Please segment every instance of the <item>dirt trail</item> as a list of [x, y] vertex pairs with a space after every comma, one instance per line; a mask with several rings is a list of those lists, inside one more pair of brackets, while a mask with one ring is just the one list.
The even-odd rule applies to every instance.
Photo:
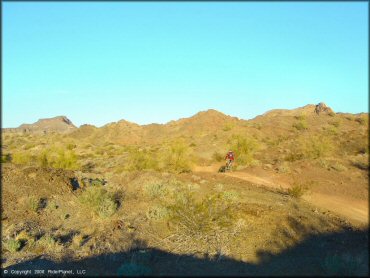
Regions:
[[[368, 226], [368, 201], [353, 199], [346, 197], [325, 194], [314, 192], [303, 196], [303, 199], [309, 202], [313, 205], [323, 210], [328, 210], [346, 219], [356, 226]], [[244, 172], [227, 172], [229, 173], [224, 173], [225, 175], [241, 179], [252, 183], [269, 187], [280, 188], [289, 188], [290, 185], [271, 177], [262, 177]], [[198, 166], [193, 170], [196, 172], [210, 172], [214, 173], [218, 171], [219, 165], [213, 165], [211, 166]]]

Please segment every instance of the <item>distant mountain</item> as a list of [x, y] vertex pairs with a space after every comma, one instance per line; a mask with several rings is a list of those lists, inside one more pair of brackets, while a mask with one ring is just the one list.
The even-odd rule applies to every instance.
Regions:
[[281, 116], [298, 116], [302, 115], [306, 116], [321, 115], [326, 115], [334, 113], [334, 111], [324, 103], [320, 101], [320, 103], [316, 105], [312, 104], [305, 105], [305, 106], [293, 109], [275, 109], [268, 111], [261, 115], [256, 117], [257, 118], [268, 116], [270, 117]]
[[116, 122], [109, 123], [99, 128], [92, 125], [85, 124], [78, 128], [66, 117], [62, 116], [46, 119], [41, 119], [33, 124], [23, 124], [17, 128], [3, 129], [6, 132], [43, 133], [57, 132], [60, 133], [69, 133], [70, 136], [76, 139], [98, 142], [113, 142], [121, 144], [136, 144], [147, 143], [154, 144], [177, 138], [187, 138], [193, 141], [197, 138], [203, 140], [214, 140], [214, 138], [226, 138], [230, 132], [234, 134], [261, 134], [260, 126], [264, 127], [263, 133], [266, 133], [272, 136], [281, 134], [291, 129], [293, 123], [300, 117], [305, 117], [312, 120], [312, 127], [321, 125], [328, 121], [327, 117], [331, 118], [335, 115], [334, 111], [322, 102], [316, 105], [312, 104], [294, 109], [275, 109], [267, 112], [250, 120], [245, 120], [230, 116], [213, 109], [202, 111], [190, 117], [171, 121], [165, 124], [155, 124], [141, 125], [124, 120]]
[[3, 129], [4, 132], [27, 133], [39, 133], [44, 134], [53, 132], [62, 133], [68, 133], [73, 131], [77, 129], [77, 127], [65, 116], [59, 116], [51, 118], [40, 119], [36, 122], [32, 124], [23, 124], [16, 128], [7, 128]]

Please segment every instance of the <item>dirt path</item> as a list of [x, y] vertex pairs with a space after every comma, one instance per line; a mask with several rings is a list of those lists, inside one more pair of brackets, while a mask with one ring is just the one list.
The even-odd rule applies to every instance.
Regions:
[[[368, 226], [368, 202], [361, 200], [353, 199], [343, 196], [337, 196], [324, 194], [315, 192], [311, 192], [311, 193], [303, 196], [303, 199], [309, 202], [313, 205], [323, 210], [328, 210], [346, 219], [356, 226]], [[288, 188], [291, 186], [273, 177], [263, 177], [244, 172], [227, 172], [225, 175], [241, 179], [252, 183], [269, 187], [280, 188]], [[210, 166], [199, 166], [194, 169], [195, 172], [210, 172], [214, 173], [218, 171], [219, 166], [215, 165]]]

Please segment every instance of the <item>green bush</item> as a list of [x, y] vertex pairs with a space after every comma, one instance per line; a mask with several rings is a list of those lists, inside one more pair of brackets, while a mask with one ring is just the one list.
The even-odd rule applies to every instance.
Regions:
[[240, 165], [250, 165], [253, 163], [254, 157], [255, 152], [258, 150], [259, 146], [257, 142], [257, 141], [250, 137], [248, 137], [234, 136], [232, 140], [233, 143], [231, 147], [231, 150], [233, 150], [236, 157], [236, 162]]
[[90, 187], [85, 190], [79, 197], [79, 201], [93, 210], [95, 214], [102, 218], [106, 218], [112, 216], [117, 210], [117, 204], [114, 199], [112, 195], [103, 188], [94, 186], [95, 187]]
[[163, 159], [164, 170], [178, 173], [191, 171], [191, 155], [190, 150], [186, 144], [184, 142], [180, 141], [175, 141], [167, 148], [166, 152], [163, 156], [164, 161]]
[[338, 131], [337, 127], [333, 126], [330, 126], [325, 129], [328, 134], [331, 135], [338, 135]]
[[298, 130], [299, 130], [299, 131], [308, 129], [308, 125], [306, 121], [307, 120], [300, 120], [300, 121], [293, 124], [292, 126]]
[[229, 200], [225, 199], [222, 193], [217, 193], [198, 201], [194, 198], [194, 192], [185, 191], [178, 193], [174, 204], [167, 207], [169, 214], [168, 218], [170, 223], [175, 226], [176, 231], [188, 236], [201, 235], [205, 235], [211, 232], [214, 232], [220, 228], [224, 228], [231, 227], [234, 222], [234, 216], [232, 203]]
[[15, 164], [29, 164], [34, 160], [32, 156], [28, 153], [24, 152], [20, 153], [13, 153], [12, 156], [12, 162]]
[[28, 202], [29, 209], [35, 212], [37, 212], [40, 206], [40, 200], [38, 198], [34, 197], [30, 197], [29, 201]]
[[39, 156], [37, 158], [38, 164], [42, 167], [48, 167], [65, 169], [70, 170], [75, 170], [79, 167], [76, 154], [73, 150], [66, 150], [59, 148], [50, 148], [41, 152]]
[[315, 159], [323, 157], [329, 155], [334, 148], [333, 143], [329, 138], [321, 136], [315, 136], [311, 137], [306, 141], [304, 153], [305, 152], [305, 157]]
[[55, 158], [51, 160], [51, 165], [55, 168], [69, 169], [73, 170], [78, 168], [77, 161], [77, 157], [76, 155], [72, 150], [66, 151], [62, 149], [58, 149], [60, 150], [57, 150], [57, 154]]
[[5, 240], [4, 245], [5, 249], [12, 253], [14, 253], [20, 250], [21, 248], [21, 243], [19, 240], [11, 239], [10, 239], [6, 241]]
[[149, 152], [145, 150], [139, 150], [135, 149], [130, 152], [130, 156], [128, 164], [128, 170], [133, 171], [137, 170], [138, 171], [152, 169], [158, 169], [158, 163], [156, 159], [154, 154]]

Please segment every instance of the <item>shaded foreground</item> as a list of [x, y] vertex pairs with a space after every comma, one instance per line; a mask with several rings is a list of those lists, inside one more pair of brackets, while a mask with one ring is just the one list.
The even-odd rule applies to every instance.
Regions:
[[177, 255], [157, 249], [145, 247], [145, 242], [135, 243], [142, 248], [136, 248], [127, 252], [109, 253], [80, 260], [72, 260], [66, 257], [58, 263], [42, 256], [31, 260], [22, 262], [6, 268], [10, 274], [12, 270], [23, 270], [27, 269], [34, 270], [72, 270], [74, 275], [79, 271], [86, 270], [86, 275], [119, 275], [203, 275], [334, 275], [345, 275], [368, 276], [368, 230], [356, 231], [349, 230], [335, 233], [315, 235], [309, 237], [301, 243], [278, 254], [259, 252], [259, 263], [255, 264], [235, 260], [222, 256], [198, 258], [194, 255]]

